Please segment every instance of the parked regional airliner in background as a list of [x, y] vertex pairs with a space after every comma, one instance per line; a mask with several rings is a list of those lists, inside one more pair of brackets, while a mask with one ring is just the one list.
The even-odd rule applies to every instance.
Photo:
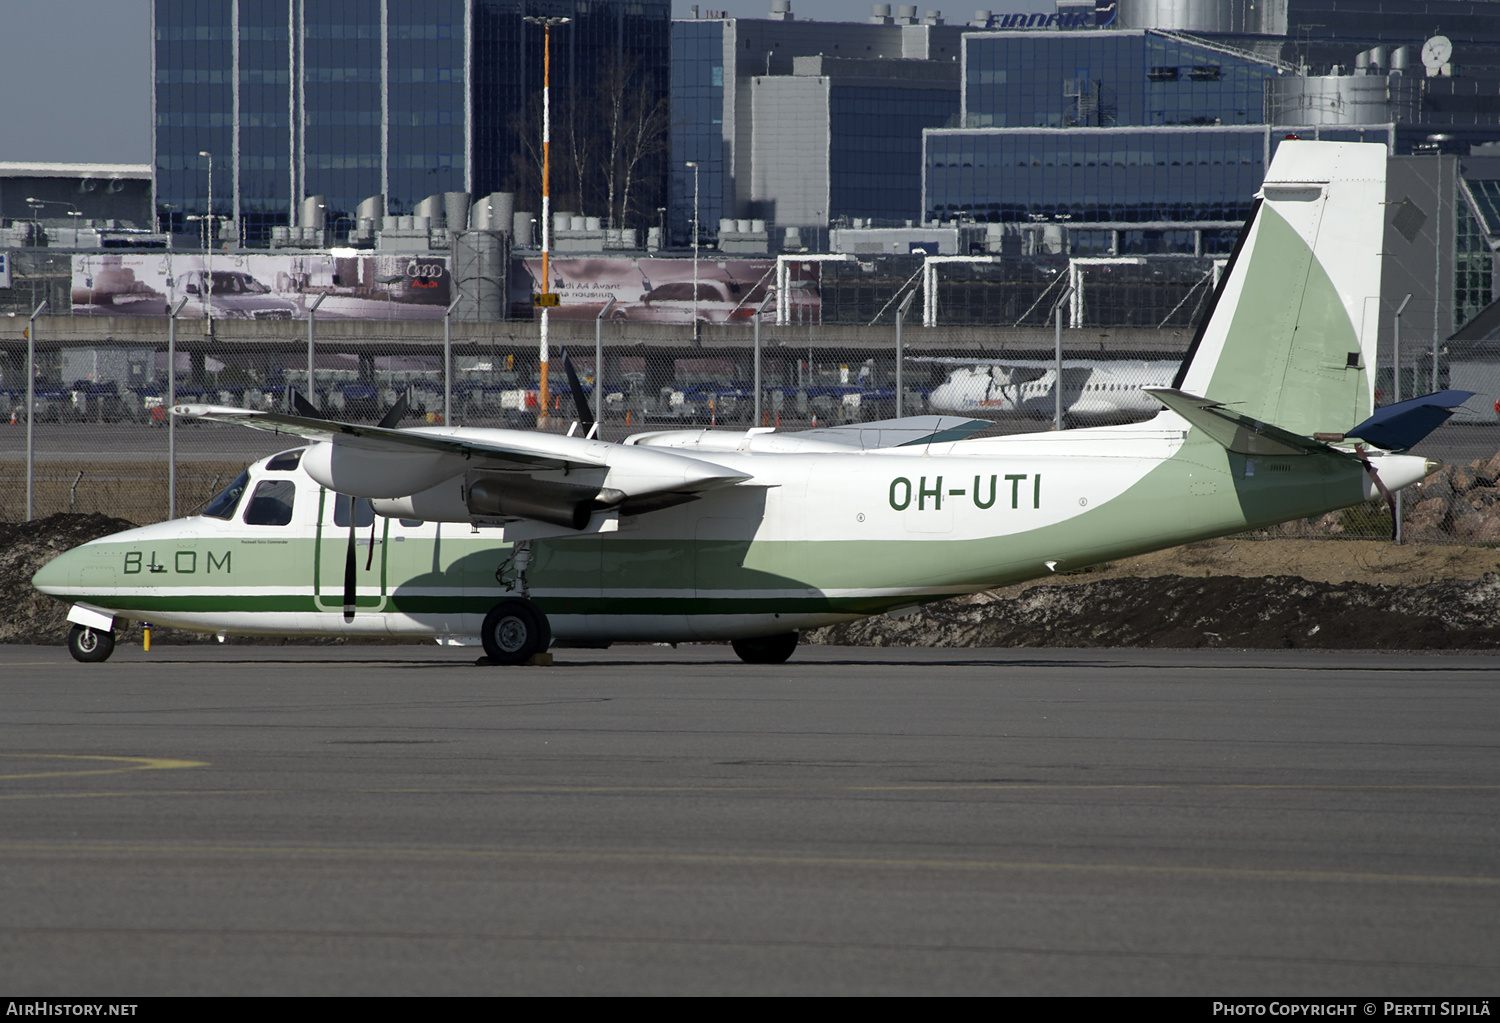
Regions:
[[[955, 366], [948, 378], [929, 393], [927, 401], [930, 411], [968, 415], [1011, 413], [1050, 419], [1055, 413], [1057, 374], [1056, 361], [914, 357], [907, 362]], [[1151, 418], [1162, 405], [1144, 389], [1169, 386], [1181, 363], [1174, 361], [1062, 360], [1062, 412], [1071, 419], [1124, 421]]]

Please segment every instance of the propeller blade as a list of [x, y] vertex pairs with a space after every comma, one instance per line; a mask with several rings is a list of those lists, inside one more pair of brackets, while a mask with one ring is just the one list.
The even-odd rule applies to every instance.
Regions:
[[1354, 448], [1356, 455], [1378, 490], [1390, 507], [1393, 522], [1392, 541], [1397, 541], [1400, 526], [1396, 501], [1395, 497], [1381, 479], [1377, 471], [1365, 452], [1363, 444], [1356, 444]]
[[356, 546], [354, 498], [350, 497], [350, 521], [345, 563], [344, 594], [344, 620], [348, 623], [353, 621], [355, 614], [356, 592]]
[[562, 350], [563, 364], [572, 393], [579, 422], [586, 437], [595, 420], [574, 367], [566, 351]]
[[408, 409], [408, 402], [407, 398], [403, 393], [377, 425], [381, 428], [395, 428], [400, 421], [405, 415]]
[[293, 390], [292, 395], [294, 409], [297, 415], [307, 418], [320, 419], [324, 418], [321, 412], [306, 398], [299, 392]]
[[376, 537], [376, 521], [372, 511], [371, 534], [367, 558], [366, 571], [370, 571], [373, 564], [373, 555], [375, 547]]

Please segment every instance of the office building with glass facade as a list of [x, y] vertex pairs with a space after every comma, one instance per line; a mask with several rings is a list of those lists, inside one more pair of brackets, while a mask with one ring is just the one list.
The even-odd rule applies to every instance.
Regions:
[[[920, 129], [949, 123], [957, 116], [959, 40], [975, 26], [942, 24], [942, 18], [872, 16], [867, 24], [800, 21], [787, 10], [765, 19], [691, 18], [672, 22], [672, 134], [669, 238], [679, 246], [690, 241], [695, 200], [693, 163], [697, 164], [697, 209], [703, 239], [712, 239], [720, 218], [755, 218], [786, 226], [813, 224], [824, 228], [833, 218], [912, 218], [920, 205]], [[796, 66], [798, 58], [823, 58], [821, 64]]]
[[[347, 237], [360, 202], [376, 197], [380, 215], [407, 214], [428, 195], [516, 191], [519, 205], [539, 208], [540, 97], [543, 77], [543, 30], [523, 20], [528, 15], [568, 17], [571, 23], [553, 29], [554, 194], [575, 194], [582, 204], [606, 191], [584, 171], [598, 162], [589, 153], [601, 133], [599, 83], [606, 78], [639, 105], [666, 107], [670, 3], [660, 0], [155, 0], [153, 34], [156, 188], [157, 213], [178, 232], [207, 209], [212, 154], [213, 214], [228, 224], [227, 238], [242, 226], [248, 244], [265, 243], [272, 227], [297, 223], [297, 207], [307, 196], [323, 196], [323, 216], [336, 237]], [[654, 211], [661, 201], [665, 135], [631, 168], [639, 187], [632, 212]], [[582, 158], [559, 159], [555, 136], [567, 130]]]

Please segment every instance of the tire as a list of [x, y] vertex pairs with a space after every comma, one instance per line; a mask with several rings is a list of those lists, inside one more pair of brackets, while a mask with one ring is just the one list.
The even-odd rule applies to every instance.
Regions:
[[113, 652], [115, 640], [112, 632], [97, 630], [86, 626], [75, 624], [70, 630], [67, 641], [67, 646], [72, 657], [79, 662], [94, 663], [106, 661]]
[[743, 662], [751, 664], [780, 664], [786, 662], [798, 645], [799, 635], [796, 631], [772, 636], [733, 640], [730, 645]]
[[515, 598], [501, 601], [486, 615], [481, 632], [481, 638], [486, 654], [494, 665], [517, 665], [525, 663], [534, 655], [545, 651], [551, 643], [550, 628], [544, 615], [529, 600]]

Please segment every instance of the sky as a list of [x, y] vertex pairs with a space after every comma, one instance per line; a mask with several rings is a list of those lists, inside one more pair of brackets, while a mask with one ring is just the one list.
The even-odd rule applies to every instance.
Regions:
[[[131, 163], [151, 163], [150, 0], [47, 0], [43, 3], [6, 4], [4, 36], [0, 45], [0, 161]], [[799, 20], [866, 21], [872, 5], [870, 0], [792, 0], [792, 11]], [[964, 7], [941, 8], [928, 0], [918, 10], [941, 9], [949, 23], [965, 23], [979, 7], [997, 12], [1053, 9], [1050, 0], [969, 0]], [[700, 10], [724, 10], [734, 17], [766, 17], [772, 0], [700, 0]], [[673, 0], [674, 17], [688, 17], [691, 3]]]

